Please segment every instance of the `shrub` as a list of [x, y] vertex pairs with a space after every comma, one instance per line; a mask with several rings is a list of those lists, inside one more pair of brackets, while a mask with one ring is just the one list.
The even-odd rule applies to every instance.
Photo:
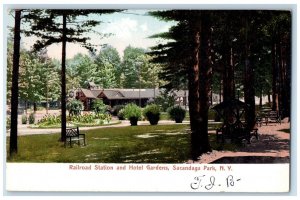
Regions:
[[124, 120], [125, 119], [124, 116], [124, 109], [121, 109], [118, 113], [117, 115], [119, 119], [120, 120]]
[[149, 121], [151, 125], [156, 125], [158, 122], [160, 118], [160, 109], [158, 105], [154, 104], [149, 104], [151, 105], [147, 105], [143, 111], [143, 114], [145, 118]]
[[110, 114], [104, 113], [97, 115], [96, 118], [103, 122], [103, 121], [107, 121], [108, 124], [110, 122], [112, 118]]
[[77, 100], [71, 100], [71, 101], [67, 103], [67, 110], [69, 111], [69, 115], [70, 115], [74, 116], [73, 115], [77, 116], [80, 115], [81, 110], [83, 110], [83, 103], [81, 101]]
[[112, 119], [110, 114], [105, 113], [101, 113], [97, 115], [96, 115], [92, 113], [87, 113], [87, 114], [75, 116], [72, 118], [72, 122], [76, 124], [87, 125], [101, 125], [105, 123], [105, 120], [108, 123], [110, 123], [111, 119]]
[[182, 122], [185, 117], [186, 111], [182, 108], [179, 106], [173, 106], [168, 109], [168, 113], [171, 119], [174, 120], [175, 120], [176, 123], [182, 123]]
[[101, 113], [103, 114], [107, 111], [108, 107], [108, 106], [104, 104], [102, 100], [101, 100], [98, 99], [94, 101], [92, 105], [92, 108], [95, 113], [96, 115], [97, 113], [97, 115]]
[[[86, 113], [88, 114], [74, 116], [70, 117], [71, 116], [67, 117], [67, 121], [72, 123], [79, 124], [83, 124], [91, 125], [89, 124], [95, 125], [100, 124], [104, 124], [105, 122], [110, 123], [111, 119], [112, 119], [110, 114], [102, 114], [96, 115], [93, 113]], [[48, 114], [44, 116], [43, 117], [43, 118], [38, 121], [37, 125], [38, 125], [41, 127], [53, 126], [58, 125], [61, 123], [61, 115], [52, 115]]]
[[95, 119], [95, 118], [94, 114], [91, 114], [89, 113], [87, 114], [74, 116], [72, 119], [73, 122], [84, 123], [94, 123]]
[[47, 126], [51, 125], [60, 124], [61, 122], [61, 116], [46, 114], [48, 115], [43, 116], [43, 118], [39, 120], [37, 124], [39, 125], [43, 125]]
[[29, 115], [28, 122], [29, 120], [29, 124], [34, 124], [35, 120], [35, 116], [34, 113], [32, 113]]
[[135, 117], [140, 119], [141, 117], [141, 108], [135, 104], [129, 103], [131, 104], [127, 104], [124, 108], [124, 116], [127, 120], [128, 119], [132, 117]]
[[174, 94], [170, 93], [172, 92], [165, 91], [160, 94], [160, 95], [155, 98], [154, 102], [161, 107], [161, 110], [165, 112], [169, 107], [174, 106], [175, 102], [175, 98]]
[[27, 118], [26, 114], [23, 114], [21, 119], [22, 123], [23, 124], [27, 124]]
[[119, 111], [123, 109], [125, 106], [123, 105], [115, 105], [112, 109], [112, 115], [114, 116], [118, 116]]
[[124, 117], [129, 120], [130, 120], [131, 125], [134, 126], [132, 125], [137, 125], [137, 121], [141, 118], [142, 114], [141, 116], [141, 108], [135, 104], [127, 104], [124, 108]]

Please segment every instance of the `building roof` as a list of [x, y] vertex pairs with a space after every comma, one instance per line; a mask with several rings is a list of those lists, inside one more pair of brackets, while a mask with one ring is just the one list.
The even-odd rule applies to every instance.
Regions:
[[94, 99], [98, 97], [95, 97], [95, 96], [92, 91], [93, 90], [85, 89], [82, 88], [80, 89], [85, 96], [86, 98], [90, 98]]
[[137, 89], [127, 90], [129, 89], [124, 89], [122, 90], [121, 88], [120, 93], [121, 91], [124, 96], [124, 98], [131, 99], [147, 98], [147, 99], [151, 98], [155, 98], [154, 97], [159, 95], [160, 93], [158, 89], [155, 89], [155, 92], [154, 89], [140, 89], [142, 90]]
[[109, 99], [123, 99], [124, 97], [124, 96], [120, 91], [116, 90], [103, 90], [102, 93]]
[[[137, 99], [141, 98], [144, 99], [148, 99], [152, 98], [153, 99], [161, 94], [162, 91], [158, 89], [109, 89], [91, 89], [93, 90], [88, 89], [84, 89], [82, 88], [81, 90], [87, 98], [91, 98], [93, 99], [98, 98], [103, 95], [108, 99], [112, 100], [115, 99]], [[188, 92], [181, 91], [177, 91], [173, 93], [179, 97], [188, 95]]]
[[177, 90], [179, 91], [174, 91], [174, 94], [178, 97], [183, 97], [188, 96], [188, 90]]
[[102, 89], [93, 89], [95, 90], [90, 90], [95, 98], [97, 98], [99, 94], [104, 90]]

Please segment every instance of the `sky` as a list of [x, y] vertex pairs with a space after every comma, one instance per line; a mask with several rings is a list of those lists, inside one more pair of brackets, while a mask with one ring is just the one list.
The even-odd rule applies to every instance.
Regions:
[[[107, 44], [112, 46], [116, 48], [122, 58], [123, 52], [126, 47], [130, 45], [134, 47], [137, 47], [146, 49], [164, 41], [157, 39], [151, 39], [147, 37], [157, 33], [166, 32], [176, 22], [166, 22], [150, 16], [146, 13], [150, 10], [128, 10], [117, 13], [109, 14], [98, 16], [91, 16], [92, 19], [101, 20], [102, 22], [100, 25], [94, 28], [97, 32], [104, 33], [109, 33], [113, 35], [105, 38], [100, 39], [98, 35], [94, 34], [90, 34], [92, 44], [102, 45]], [[79, 53], [87, 54], [89, 52], [78, 44], [67, 43], [67, 58], [71, 58], [75, 55]], [[59, 61], [61, 58], [61, 44], [53, 44], [47, 48], [49, 57], [58, 59]], [[24, 36], [21, 38], [22, 46], [29, 50], [36, 40], [36, 37], [26, 37]], [[13, 26], [13, 21], [12, 16], [8, 23], [9, 26]], [[100, 45], [97, 49], [99, 53]]]

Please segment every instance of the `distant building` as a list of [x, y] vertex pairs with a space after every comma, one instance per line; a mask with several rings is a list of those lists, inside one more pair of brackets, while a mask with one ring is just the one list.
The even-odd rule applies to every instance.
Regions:
[[[91, 110], [92, 102], [97, 99], [102, 99], [105, 104], [112, 107], [116, 105], [123, 105], [129, 103], [134, 103], [143, 107], [148, 103], [152, 101], [161, 94], [162, 90], [160, 89], [105, 89], [101, 89], [91, 82], [88, 86], [88, 89], [81, 88], [77, 89], [76, 94], [76, 99], [82, 101], [84, 105], [84, 110]], [[187, 105], [188, 91], [179, 90], [174, 92], [175, 98], [176, 103], [180, 105]]]

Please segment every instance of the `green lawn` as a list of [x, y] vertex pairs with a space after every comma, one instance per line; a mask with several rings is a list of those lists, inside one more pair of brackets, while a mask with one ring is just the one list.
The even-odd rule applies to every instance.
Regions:
[[[169, 114], [166, 112], [161, 112], [160, 116], [160, 120], [170, 120]], [[185, 117], [184, 120], [185, 121], [189, 121], [190, 119], [188, 112], [187, 112]]]
[[[214, 110], [210, 109], [209, 108], [208, 114], [208, 118], [209, 120], [213, 120], [215, 119], [216, 113]], [[160, 119], [161, 120], [170, 120], [170, 118], [167, 112], [161, 112]], [[184, 121], [189, 121], [190, 119], [190, 117], [188, 112], [187, 110], [186, 115], [184, 119]]]
[[[59, 134], [40, 135], [20, 136], [18, 141], [18, 154], [11, 158], [8, 157], [8, 162], [36, 162], [40, 163], [47, 162], [61, 162], [84, 163], [165, 163], [181, 163], [189, 160], [190, 142], [189, 126], [182, 124], [176, 124], [174, 125], [144, 126], [126, 127], [116, 127], [96, 129], [82, 132], [86, 134], [87, 146], [80, 146], [74, 145], [73, 148], [67, 147], [65, 149], [63, 143], [59, 142]], [[215, 142], [215, 134], [210, 137], [213, 148], [221, 148]], [[213, 130], [215, 127], [211, 127]], [[9, 143], [7, 138], [7, 144]]]

